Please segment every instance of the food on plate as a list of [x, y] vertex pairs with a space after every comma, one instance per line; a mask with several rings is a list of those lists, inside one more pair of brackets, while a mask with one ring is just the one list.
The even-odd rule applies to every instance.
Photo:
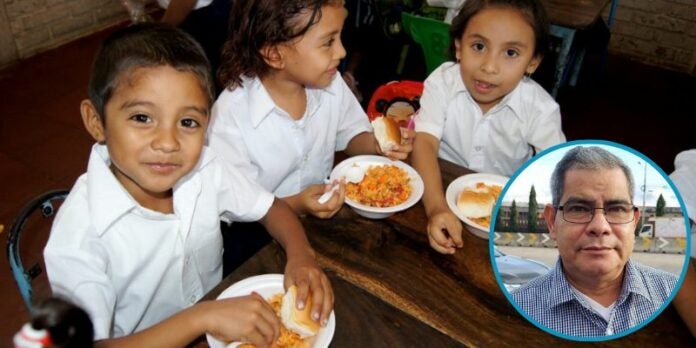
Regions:
[[389, 151], [396, 145], [401, 144], [401, 137], [400, 128], [397, 122], [393, 118], [381, 116], [376, 118], [371, 122], [374, 130], [374, 134], [383, 152]]
[[298, 334], [303, 338], [304, 338], [316, 335], [320, 328], [320, 324], [311, 318], [311, 293], [306, 300], [307, 305], [301, 310], [296, 307], [297, 288], [294, 284], [287, 291], [283, 298], [280, 314], [284, 326]]
[[[297, 294], [297, 288], [293, 284], [285, 294], [280, 293], [273, 296], [267, 300], [276, 313], [281, 319], [282, 324], [279, 339], [271, 346], [274, 348], [309, 348], [312, 340], [319, 330], [321, 325], [311, 319], [310, 306], [305, 306], [303, 310], [297, 310], [295, 301]], [[240, 348], [254, 348], [256, 345], [245, 343], [238, 346]], [[306, 300], [307, 305], [311, 303], [311, 293]]]
[[477, 182], [474, 187], [466, 187], [457, 195], [457, 207], [463, 215], [480, 225], [485, 227], [489, 227], [493, 208], [503, 187], [499, 185], [489, 185], [483, 182]]
[[410, 183], [410, 177], [406, 171], [394, 165], [375, 165], [368, 168], [362, 181], [356, 184], [350, 182], [346, 184], [346, 196], [352, 200], [362, 204], [374, 207], [388, 207], [395, 206], [402, 203], [408, 199], [412, 190]]

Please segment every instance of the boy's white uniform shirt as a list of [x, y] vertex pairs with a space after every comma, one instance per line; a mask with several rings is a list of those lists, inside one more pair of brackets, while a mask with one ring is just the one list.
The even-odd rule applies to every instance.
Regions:
[[212, 108], [212, 120], [209, 129], [209, 146], [249, 177], [277, 196], [284, 197], [296, 194], [312, 184], [323, 183], [333, 168], [334, 153], [345, 149], [352, 138], [363, 132], [372, 132], [371, 124], [356, 98], [340, 76], [336, 75], [330, 85], [324, 89], [306, 88], [307, 101], [305, 115], [299, 120], [295, 120], [286, 112], [276, 105], [258, 78], [244, 78], [242, 87], [223, 91]]
[[222, 274], [222, 240], [219, 227], [221, 213], [231, 220], [252, 221], [260, 219], [267, 213], [274, 199], [272, 195], [217, 158], [210, 149], [204, 149], [198, 164], [193, 171], [179, 181], [174, 189], [174, 214], [164, 214], [140, 206], [121, 185], [109, 169], [110, 160], [105, 145], [95, 145], [91, 153], [87, 172], [79, 178], [56, 216], [44, 254], [48, 277], [54, 294], [64, 296], [86, 310], [89, 314], [94, 325], [96, 339], [122, 336], [145, 329], [193, 304], [220, 282]]
[[507, 95], [484, 115], [462, 81], [459, 64], [447, 61], [431, 73], [424, 83], [424, 90], [420, 101], [421, 107], [416, 117], [416, 131], [428, 133], [440, 140], [439, 157], [479, 172], [511, 176], [533, 153], [532, 146], [538, 151], [566, 141], [561, 126], [561, 119], [559, 106], [547, 92], [533, 80], [525, 78]]

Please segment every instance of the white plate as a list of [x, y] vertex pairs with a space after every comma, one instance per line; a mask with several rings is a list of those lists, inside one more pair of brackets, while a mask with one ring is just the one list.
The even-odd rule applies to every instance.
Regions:
[[482, 182], [488, 185], [499, 185], [504, 187], [509, 179], [506, 177], [494, 174], [475, 173], [473, 174], [468, 174], [460, 177], [451, 182], [446, 191], [446, 201], [451, 211], [462, 221], [469, 226], [467, 228], [470, 232], [477, 236], [485, 239], [489, 239], [489, 229], [475, 222], [463, 215], [463, 214], [458, 208], [456, 203], [458, 194], [466, 187], [474, 187], [478, 182]]
[[[263, 275], [253, 276], [240, 281], [230, 286], [219, 295], [217, 299], [250, 295], [252, 292], [256, 292], [267, 300], [271, 297], [280, 293], [284, 293], [283, 278], [283, 274], [265, 274]], [[326, 327], [322, 327], [317, 334], [311, 347], [314, 348], [327, 348], [333, 337], [335, 329], [335, 314], [332, 312]], [[208, 343], [211, 348], [231, 348], [236, 347], [242, 343], [234, 342], [227, 345], [206, 333]]]
[[343, 161], [336, 166], [330, 174], [330, 181], [339, 180], [345, 177], [345, 174], [349, 168], [355, 165], [361, 167], [365, 172], [371, 166], [394, 165], [404, 170], [408, 173], [412, 189], [411, 194], [407, 200], [398, 205], [390, 207], [373, 207], [359, 203], [347, 197], [345, 198], [345, 202], [355, 210], [360, 215], [369, 218], [376, 219], [385, 218], [397, 212], [407, 209], [417, 203], [422, 197], [424, 190], [424, 185], [422, 179], [415, 169], [403, 162], [399, 161], [393, 161], [386, 157], [369, 155], [351, 157]]

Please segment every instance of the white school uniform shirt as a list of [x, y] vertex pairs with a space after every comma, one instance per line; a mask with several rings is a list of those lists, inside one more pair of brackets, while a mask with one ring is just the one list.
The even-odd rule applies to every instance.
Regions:
[[[675, 171], [669, 175], [680, 194], [684, 202], [686, 208], [686, 212], [691, 221], [696, 221], [696, 149], [691, 149], [680, 152], [676, 157], [674, 161]], [[691, 237], [691, 257], [696, 259], [696, 231], [692, 224]]]
[[44, 252], [47, 274], [54, 294], [65, 297], [86, 310], [93, 322], [96, 340], [127, 335], [149, 327], [193, 304], [220, 282], [222, 274], [222, 240], [219, 228], [220, 215], [224, 213], [232, 220], [249, 221], [258, 220], [266, 214], [275, 198], [271, 194], [246, 179], [237, 171], [215, 158], [211, 150], [204, 148], [200, 161], [193, 171], [177, 183], [174, 189], [174, 214], [163, 214], [140, 206], [120, 184], [109, 169], [109, 157], [105, 145], [95, 145], [91, 152], [87, 172], [79, 178], [57, 214]]
[[344, 150], [353, 137], [363, 132], [372, 132], [371, 124], [356, 98], [340, 76], [336, 75], [330, 85], [324, 89], [306, 88], [307, 101], [305, 115], [299, 120], [294, 120], [290, 115], [275, 104], [258, 78], [243, 78], [243, 85], [231, 91], [227, 89], [219, 96], [212, 109], [212, 120], [209, 129], [209, 146], [228, 161], [239, 168], [243, 173], [280, 198], [297, 194], [311, 184], [323, 183], [332, 170], [335, 152]]
[[478, 105], [467, 90], [461, 78], [459, 64], [447, 61], [431, 73], [424, 83], [424, 90], [420, 101], [421, 107], [416, 117], [416, 132], [424, 132], [432, 135], [440, 140], [439, 157], [479, 172], [511, 176], [533, 153], [532, 147], [539, 151], [566, 140], [561, 128], [561, 119], [559, 106], [547, 92], [533, 80], [525, 78], [507, 95], [484, 115]]

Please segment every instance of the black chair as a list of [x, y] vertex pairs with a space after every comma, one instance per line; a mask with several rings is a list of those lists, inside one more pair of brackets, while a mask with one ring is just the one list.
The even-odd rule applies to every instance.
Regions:
[[[68, 196], [69, 190], [62, 189], [49, 191], [37, 196], [25, 205], [16, 218], [10, 230], [7, 245], [7, 255], [12, 273], [27, 308], [31, 311], [32, 307], [34, 290], [32, 283], [43, 271], [43, 247], [48, 237], [52, 221], [60, 203]], [[24, 252], [21, 252], [22, 241], [26, 242]]]

